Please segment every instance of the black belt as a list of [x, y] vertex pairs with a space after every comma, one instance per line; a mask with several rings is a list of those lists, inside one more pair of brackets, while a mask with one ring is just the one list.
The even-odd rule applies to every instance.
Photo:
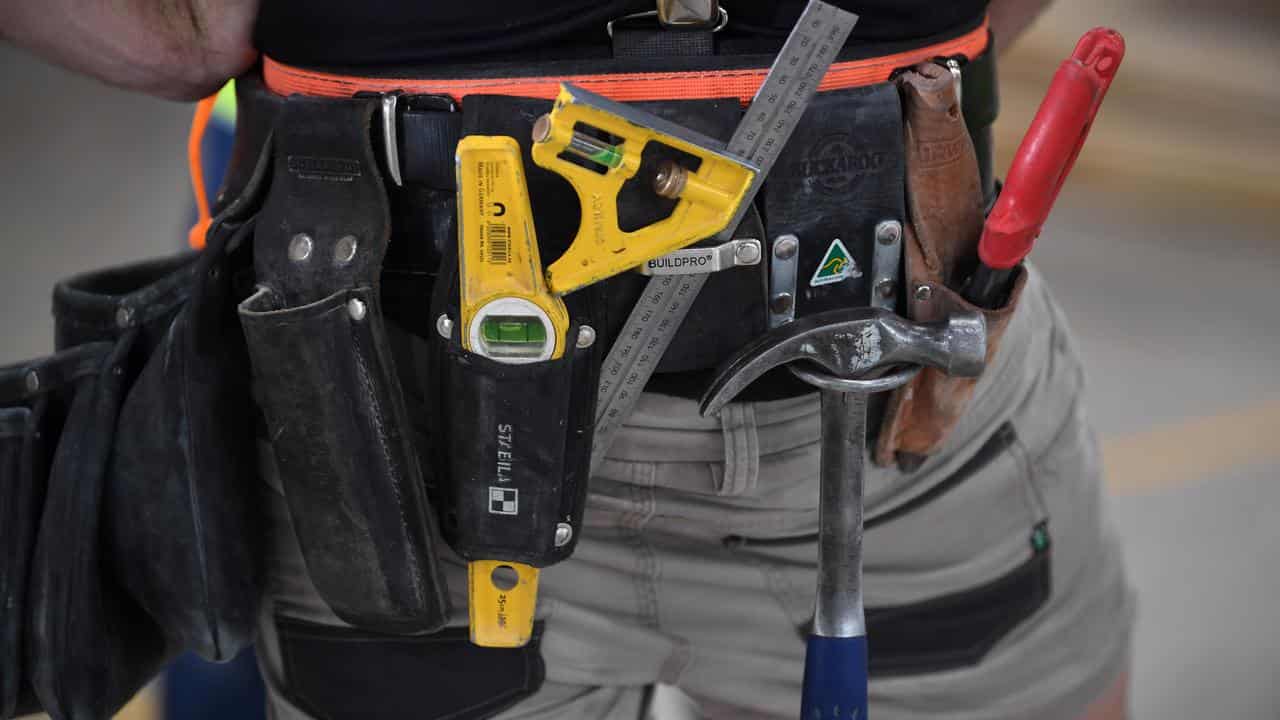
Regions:
[[[529, 118], [496, 119], [501, 112], [534, 113], [542, 102], [502, 96], [470, 96], [462, 109], [446, 95], [400, 95], [383, 106], [392, 109], [391, 122], [376, 121], [370, 131], [379, 136], [388, 178], [387, 187], [392, 209], [392, 238], [383, 267], [384, 296], [389, 316], [412, 333], [426, 337], [434, 328], [422, 308], [447, 245], [457, 241], [454, 211], [454, 147], [463, 134], [510, 134], [525, 143]], [[721, 359], [764, 329], [764, 297], [759, 273], [767, 273], [767, 264], [716, 273], [703, 292], [649, 384], [648, 390], [697, 398], [708, 376]], [[848, 116], [819, 124], [815, 132], [829, 133], [844, 121], [849, 138], [834, 138], [824, 147], [814, 138], [806, 152], [821, 157], [795, 158], [791, 150], [805, 141], [795, 138], [757, 201], [771, 238], [782, 217], [802, 212], [781, 198], [771, 202], [769, 188], [787, 184], [780, 174], [842, 172], [841, 163], [861, 163], [857, 140], [869, 131], [861, 110], [879, 103], [881, 115], [894, 112], [897, 92], [888, 84], [821, 93], [815, 104]], [[256, 72], [237, 81], [239, 126], [222, 198], [232, 198], [247, 179], [284, 99], [267, 88]], [[995, 61], [989, 51], [962, 66], [963, 110], [977, 151], [984, 186], [990, 196], [993, 190], [991, 127], [997, 112]], [[727, 136], [738, 118], [710, 100], [648, 104], [651, 110], [678, 108], [664, 113], [697, 125], [711, 136]], [[598, 329], [609, 343], [642, 290], [643, 279], [631, 272], [610, 280], [604, 294], [609, 300]], [[809, 389], [780, 372], [751, 387], [744, 399], [764, 400], [809, 393]], [[562, 222], [538, 220], [543, 259], [551, 261], [564, 249], [556, 246], [556, 233], [571, 235], [577, 207], [561, 209], [568, 219]], [[870, 200], [885, 217], [898, 213], [903, 189], [887, 179], [870, 193], [884, 196]], [[818, 198], [811, 213], [839, 213], [844, 204], [842, 197]], [[857, 287], [844, 304], [865, 304], [869, 288]], [[820, 232], [862, 235], [857, 227], [826, 228]], [[535, 214], [546, 214], [546, 205], [533, 188]], [[531, 181], [545, 171], [530, 165]], [[537, 72], [538, 68], [521, 67], [519, 75]], [[815, 106], [806, 116], [821, 115], [823, 108]], [[866, 192], [865, 185], [853, 182], [854, 192]], [[700, 66], [716, 58], [694, 58]], [[562, 62], [553, 69], [563, 73]]]

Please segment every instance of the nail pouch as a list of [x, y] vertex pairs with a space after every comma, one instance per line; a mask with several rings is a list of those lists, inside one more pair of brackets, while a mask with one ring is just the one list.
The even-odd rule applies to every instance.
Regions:
[[274, 129], [273, 180], [254, 233], [254, 265], [260, 288], [238, 308], [248, 347], [256, 396], [306, 568], [323, 600], [344, 621], [364, 629], [396, 633], [431, 631], [445, 623], [448, 605], [433, 546], [430, 511], [381, 305], [379, 277], [389, 238], [389, 202], [371, 142], [371, 121], [378, 104], [377, 98], [322, 99], [293, 96], [286, 101]]

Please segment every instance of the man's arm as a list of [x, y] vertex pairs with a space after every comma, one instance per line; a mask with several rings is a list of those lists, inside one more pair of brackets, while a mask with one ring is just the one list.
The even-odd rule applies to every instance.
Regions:
[[117, 86], [175, 100], [193, 100], [208, 94], [252, 65], [257, 54], [252, 45], [252, 32], [259, 0], [5, 0], [0, 3], [0, 37], [50, 61]]
[[988, 14], [991, 32], [995, 38], [998, 50], [1002, 52], [1008, 49], [1027, 28], [1044, 10], [1052, 0], [991, 0], [988, 6]]

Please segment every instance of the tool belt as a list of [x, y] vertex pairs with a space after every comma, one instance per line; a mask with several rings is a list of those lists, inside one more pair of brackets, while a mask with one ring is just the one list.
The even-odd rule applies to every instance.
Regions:
[[[572, 554], [586, 499], [595, 398], [602, 359], [643, 289], [644, 277], [629, 272], [565, 296], [571, 325], [563, 358], [525, 365], [501, 365], [469, 352], [445, 319], [458, 317], [457, 226], [453, 153], [459, 137], [508, 134], [521, 144], [541, 255], [548, 262], [562, 254], [584, 211], [562, 178], [529, 162], [529, 127], [548, 108], [561, 79], [611, 95], [716, 139], [728, 137], [772, 59], [770, 55], [709, 55], [638, 61], [636, 57], [532, 65], [434, 67], [420, 80], [411, 73], [362, 77], [294, 68], [272, 61], [237, 82], [239, 116], [235, 146], [203, 253], [73, 277], [54, 290], [58, 354], [0, 371], [0, 530], [6, 562], [0, 581], [7, 612], [0, 630], [0, 716], [39, 705], [57, 718], [104, 718], [121, 705], [171, 655], [188, 649], [221, 661], [250, 643], [262, 588], [264, 533], [256, 452], [275, 465], [298, 544], [318, 593], [339, 618], [362, 630], [397, 634], [438, 630], [449, 615], [436, 537], [469, 560], [502, 549], [508, 558], [542, 568]], [[906, 191], [912, 160], [895, 70], [940, 57], [962, 57], [963, 117], [980, 170], [980, 194], [993, 195], [989, 128], [996, 112], [994, 65], [984, 24], [923, 44], [844, 58], [834, 66], [739, 231], [768, 243], [785, 234], [798, 238], [794, 316], [871, 302], [876, 228], [888, 220], [906, 225], [907, 275], [892, 274], [897, 290], [919, 279], [916, 256], [927, 257]], [[700, 393], [715, 366], [766, 328], [771, 259], [713, 274], [646, 389], [691, 397]], [[672, 209], [651, 194], [624, 190], [617, 201], [623, 225], [644, 226]], [[769, 374], [748, 391], [747, 399], [770, 399], [811, 391], [783, 374]], [[484, 478], [515, 468], [514, 494], [496, 493]], [[500, 521], [514, 501], [528, 514], [518, 527]], [[890, 423], [910, 416], [901, 397], [891, 401]], [[840, 282], [822, 282], [838, 247]], [[931, 316], [917, 291], [908, 312]], [[927, 279], [945, 295], [945, 277]]]

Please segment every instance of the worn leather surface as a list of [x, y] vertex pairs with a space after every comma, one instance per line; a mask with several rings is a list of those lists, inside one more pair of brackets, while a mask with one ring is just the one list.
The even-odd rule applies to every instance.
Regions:
[[28, 611], [28, 592], [31, 564], [45, 498], [51, 462], [79, 377], [96, 372], [110, 346], [106, 343], [79, 347], [53, 356], [0, 368], [0, 608], [5, 609], [0, 615], [0, 719], [38, 709], [30, 685], [25, 634]]
[[[443, 624], [449, 608], [433, 550], [431, 514], [383, 318], [379, 279], [390, 232], [389, 202], [370, 136], [377, 99], [323, 100], [295, 96], [288, 99], [273, 130], [274, 162], [272, 184], [254, 231], [254, 265], [261, 290], [240, 305], [240, 319], [248, 343], [258, 403], [266, 420], [266, 435], [279, 466], [292, 521], [309, 572], [324, 600], [339, 617], [358, 627], [393, 632], [429, 631]], [[290, 245], [300, 233], [309, 236], [312, 250], [304, 257], [290, 256]], [[357, 245], [349, 260], [336, 253], [346, 237]]]
[[117, 572], [132, 595], [163, 628], [168, 642], [214, 661], [229, 660], [251, 643], [262, 589], [265, 523], [256, 495], [260, 485], [256, 469], [247, 352], [236, 314], [232, 284], [238, 269], [248, 266], [247, 239], [253, 224], [216, 222], [209, 243], [193, 267], [190, 299], [182, 306], [130, 388], [121, 409], [105, 498], [106, 525]]
[[984, 201], [976, 154], [962, 115], [953, 77], [949, 70], [934, 63], [923, 63], [899, 77], [905, 111], [905, 143], [910, 180], [907, 186], [908, 205], [925, 271], [953, 287], [959, 287], [976, 266], [977, 246], [984, 222]]
[[[951, 75], [946, 69], [928, 62], [898, 77], [905, 107], [905, 140], [907, 167], [907, 192], [910, 220], [904, 234], [904, 275], [906, 283], [907, 316], [918, 321], [938, 320], [960, 310], [979, 311], [956, 292], [977, 264], [977, 244], [982, 232], [985, 200], [978, 161]], [[897, 463], [909, 470], [938, 448], [961, 417], [977, 384], [977, 378], [950, 378], [937, 369], [925, 368], [912, 382], [890, 394], [873, 454], [877, 464]], [[1008, 303], [1000, 309], [981, 309], [987, 322], [987, 362], [994, 357], [1026, 278], [1021, 270]]]
[[[951, 377], [934, 368], [924, 368], [914, 380], [890, 394], [874, 453], [874, 460], [882, 466], [897, 462], [907, 470], [916, 467], [924, 457], [937, 450], [963, 415], [979, 379]], [[985, 318], [987, 330], [987, 366], [991, 365], [1025, 286], [1027, 277], [1025, 269], [1019, 267], [1006, 305], [996, 309], [977, 308], [926, 270], [923, 252], [912, 227], [907, 226], [905, 236], [905, 266], [912, 288], [928, 287], [927, 299], [921, 300], [918, 294], [909, 295], [908, 316], [919, 321], [938, 320], [960, 311], [980, 311]]]
[[113, 561], [104, 542], [103, 505], [109, 457], [125, 386], [124, 366], [141, 333], [135, 328], [125, 331], [118, 342], [79, 348], [93, 358], [75, 379], [67, 415], [52, 462], [31, 573], [28, 598], [27, 639], [32, 685], [44, 710], [56, 720], [96, 720], [110, 716], [159, 670], [168, 653], [159, 629], [126, 592], [112, 572]]

